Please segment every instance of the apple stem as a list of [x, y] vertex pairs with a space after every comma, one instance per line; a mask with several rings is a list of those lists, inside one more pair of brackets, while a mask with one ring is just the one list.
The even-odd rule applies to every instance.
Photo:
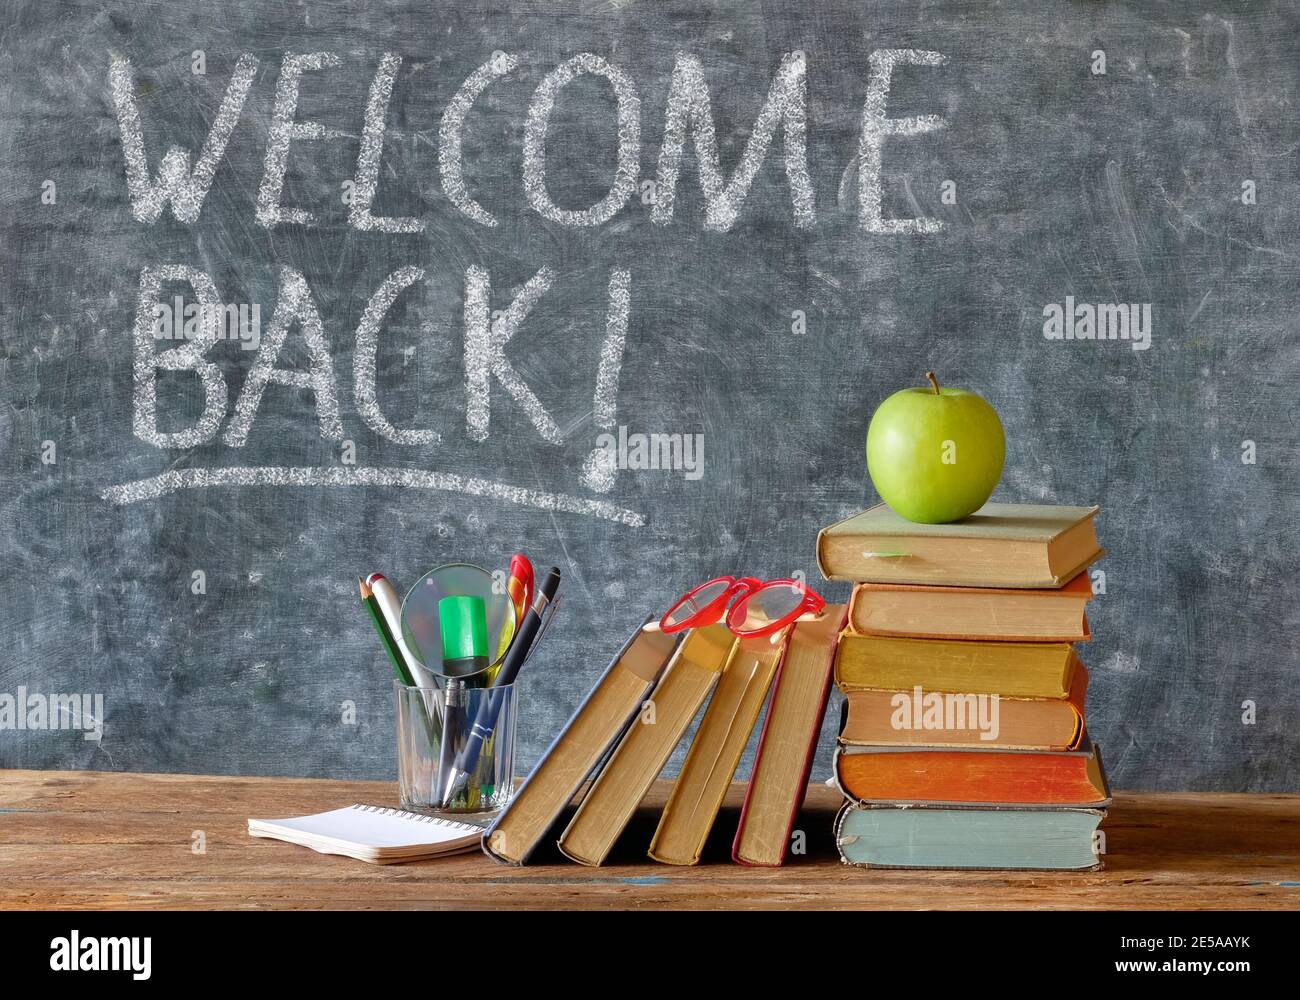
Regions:
[[940, 390], [939, 385], [933, 371], [927, 371], [925, 374], [932, 386], [936, 395], [940, 395]]

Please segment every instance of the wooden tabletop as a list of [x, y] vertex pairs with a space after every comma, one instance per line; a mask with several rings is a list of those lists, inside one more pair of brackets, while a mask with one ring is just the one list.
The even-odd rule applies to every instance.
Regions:
[[0, 909], [137, 908], [191, 909], [640, 908], [1126, 908], [1300, 908], [1300, 796], [1227, 794], [1117, 793], [1106, 823], [1106, 868], [1096, 873], [862, 871], [838, 863], [829, 828], [840, 797], [831, 787], [813, 786], [800, 826], [809, 833], [809, 854], [780, 869], [753, 869], [730, 864], [727, 851], [743, 786], [735, 785], [701, 865], [689, 868], [656, 865], [644, 855], [669, 783], [660, 782], [605, 867], [593, 869], [562, 861], [557, 851], [525, 869], [501, 867], [478, 853], [398, 866], [376, 866], [247, 836], [246, 819], [297, 815], [359, 802], [395, 805], [396, 784], [302, 779], [0, 770]]

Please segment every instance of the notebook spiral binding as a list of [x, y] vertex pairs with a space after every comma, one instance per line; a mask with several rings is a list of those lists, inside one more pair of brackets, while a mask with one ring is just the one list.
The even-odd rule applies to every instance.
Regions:
[[358, 810], [378, 814], [409, 819], [442, 827], [463, 830], [467, 832], [478, 831], [479, 827], [469, 824], [415, 812], [387, 807], [360, 804], [351, 807]]

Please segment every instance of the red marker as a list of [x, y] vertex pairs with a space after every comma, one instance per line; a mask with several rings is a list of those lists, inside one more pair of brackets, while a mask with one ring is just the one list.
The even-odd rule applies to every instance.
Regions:
[[517, 553], [511, 559], [509, 579], [507, 583], [507, 591], [511, 598], [515, 608], [515, 619], [517, 624], [522, 623], [524, 613], [531, 601], [534, 587], [534, 571], [530, 561], [523, 553]]

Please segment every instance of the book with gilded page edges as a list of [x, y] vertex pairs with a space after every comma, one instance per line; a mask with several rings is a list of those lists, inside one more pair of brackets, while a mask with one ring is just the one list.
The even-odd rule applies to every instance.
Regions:
[[907, 521], [882, 503], [821, 530], [817, 539], [817, 561], [827, 579], [861, 582], [1001, 588], [1057, 588], [1064, 585], [1102, 555], [1093, 521], [1100, 508], [999, 503], [991, 502], [957, 523], [923, 524]]
[[864, 689], [910, 689], [918, 684], [925, 690], [992, 694], [1022, 698], [1064, 698], [1069, 695], [1076, 672], [1084, 668], [1071, 645], [1065, 642], [1016, 642], [946, 639], [923, 639], [894, 636], [862, 635], [849, 631], [842, 635], [836, 652], [835, 682], [844, 693]]
[[836, 782], [847, 799], [860, 804], [919, 805], [1065, 806], [1098, 809], [1108, 807], [1111, 798], [1098, 749], [1085, 736], [1079, 750], [1056, 752], [1016, 750], [869, 747], [840, 745], [835, 752], [834, 771]]
[[818, 619], [797, 622], [793, 627], [773, 685], [773, 692], [764, 722], [732, 850], [733, 861], [749, 866], [781, 866], [789, 855], [792, 834], [806, 791], [828, 698], [836, 646], [845, 618], [845, 605], [828, 605]]
[[647, 618], [620, 650], [586, 698], [581, 703], [506, 808], [482, 836], [483, 851], [495, 860], [510, 865], [524, 865], [567, 805], [631, 724], [677, 646], [679, 637], [643, 629], [652, 619]]
[[850, 603], [849, 624], [854, 633], [904, 637], [1042, 642], [1065, 642], [1084, 641], [1092, 638], [1084, 608], [1093, 595], [1087, 574], [1081, 574], [1059, 589], [1024, 589], [861, 583], [855, 587]]
[[788, 630], [773, 636], [741, 638], [712, 695], [666, 805], [649, 849], [649, 857], [662, 863], [684, 865], [697, 864], [763, 706], [785, 644]]
[[1067, 750], [1075, 748], [1084, 733], [1084, 704], [1088, 679], [1087, 671], [1080, 665], [1073, 678], [1072, 687], [1066, 698], [1028, 698], [930, 690], [918, 684], [907, 690], [856, 689], [845, 693], [845, 722], [839, 738], [842, 744], [851, 745], [963, 747], [1039, 750]]
[[577, 862], [593, 866], [601, 865], [732, 659], [737, 643], [733, 634], [723, 625], [713, 625], [689, 631], [651, 694], [645, 708], [638, 714], [579, 806], [557, 844], [562, 852]]

